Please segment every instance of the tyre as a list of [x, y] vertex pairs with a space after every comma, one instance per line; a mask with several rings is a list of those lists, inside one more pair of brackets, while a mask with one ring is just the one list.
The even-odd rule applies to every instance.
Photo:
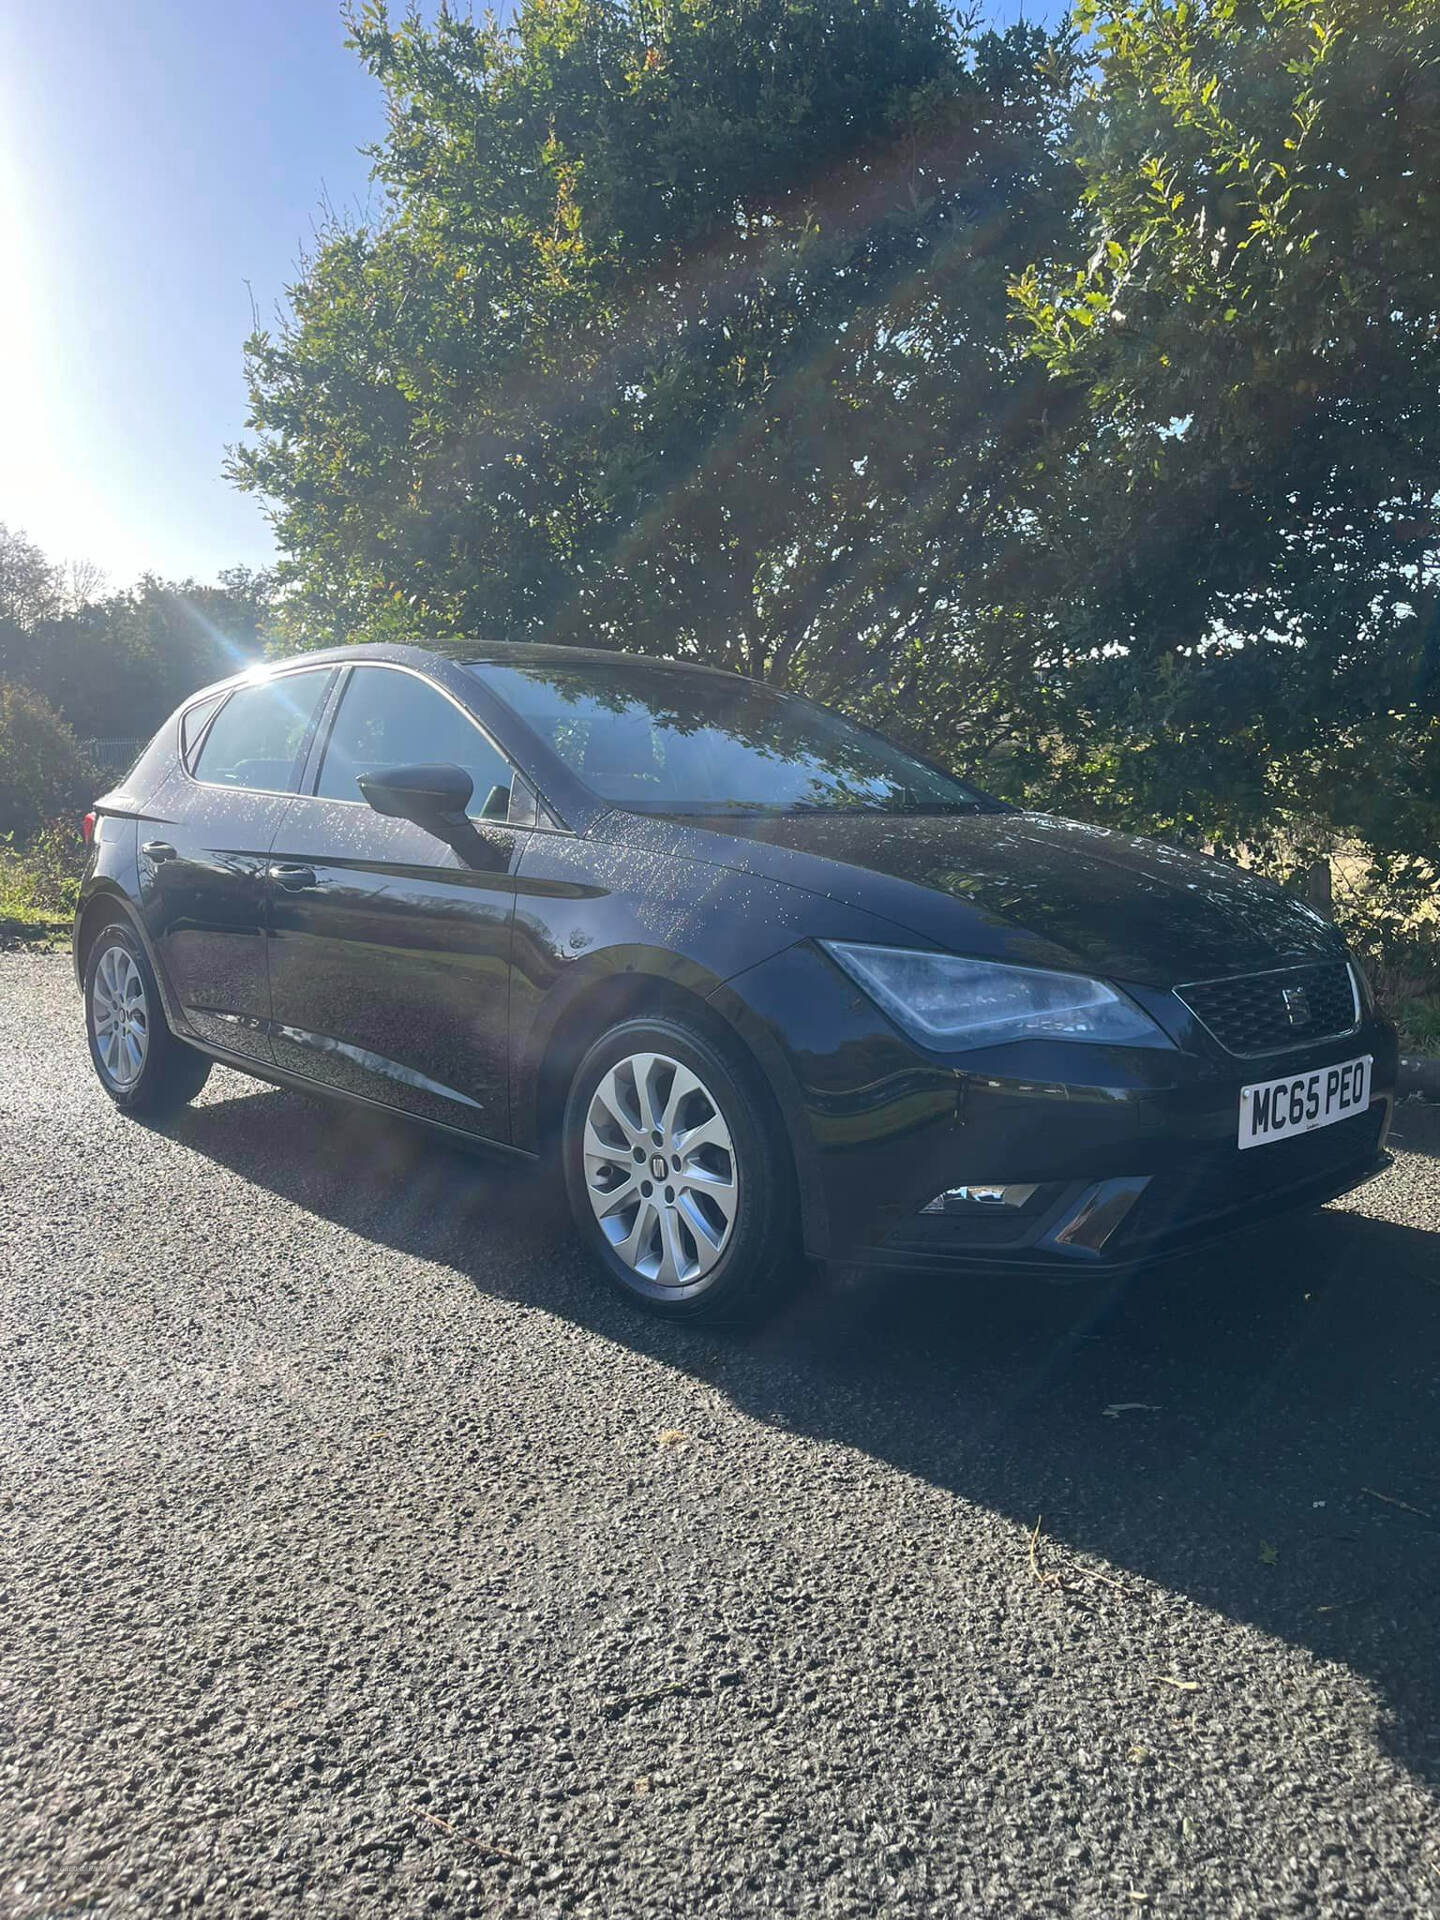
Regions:
[[669, 1017], [629, 1019], [605, 1032], [591, 1047], [575, 1072], [565, 1110], [561, 1150], [571, 1209], [582, 1240], [621, 1293], [655, 1313], [671, 1319], [733, 1321], [752, 1318], [778, 1304], [803, 1270], [795, 1186], [788, 1145], [752, 1066], [739, 1053], [688, 1020]]
[[94, 1070], [109, 1097], [125, 1113], [160, 1118], [179, 1109], [199, 1093], [209, 1075], [211, 1060], [174, 1036], [167, 1026], [154, 973], [137, 937], [128, 927], [114, 922], [100, 929], [87, 954], [84, 991], [87, 1037]]

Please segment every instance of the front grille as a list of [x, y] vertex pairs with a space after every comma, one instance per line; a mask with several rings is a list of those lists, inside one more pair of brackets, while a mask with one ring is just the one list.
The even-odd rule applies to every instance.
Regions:
[[1341, 960], [1177, 987], [1177, 996], [1225, 1049], [1236, 1056], [1259, 1056], [1343, 1035], [1356, 1026], [1355, 999], [1349, 967]]

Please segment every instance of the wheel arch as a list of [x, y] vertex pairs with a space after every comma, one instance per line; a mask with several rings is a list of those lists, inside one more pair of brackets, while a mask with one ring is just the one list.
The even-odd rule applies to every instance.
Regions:
[[534, 1050], [535, 1072], [522, 1075], [516, 1114], [515, 1142], [547, 1154], [554, 1148], [571, 1080], [589, 1046], [609, 1027], [627, 1018], [671, 1015], [689, 1019], [748, 1066], [756, 1090], [769, 1107], [795, 1176], [806, 1247], [819, 1252], [826, 1243], [826, 1209], [798, 1084], [781, 1049], [769, 1035], [733, 1017], [744, 1004], [710, 975], [683, 980], [633, 959], [626, 967], [577, 979], [553, 1011]]
[[106, 925], [120, 924], [137, 939], [146, 956], [159, 988], [164, 1016], [173, 1033], [185, 1029], [167, 979], [142, 918], [127, 895], [115, 885], [100, 885], [81, 900], [71, 941], [77, 982], [83, 992], [89, 953], [96, 938]]
[[106, 924], [120, 923], [144, 942], [143, 932], [123, 893], [117, 889], [108, 886], [95, 889], [81, 902], [75, 921], [72, 944], [77, 980], [82, 986], [90, 949], [97, 935]]

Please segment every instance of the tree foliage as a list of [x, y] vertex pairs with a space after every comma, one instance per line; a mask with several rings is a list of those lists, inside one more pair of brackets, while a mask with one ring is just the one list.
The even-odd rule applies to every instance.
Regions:
[[61, 610], [64, 599], [63, 571], [51, 563], [41, 549], [19, 531], [0, 524], [0, 623], [19, 629], [27, 628], [44, 618]]
[[254, 441], [236, 457], [237, 477], [273, 502], [301, 626], [316, 639], [459, 631], [570, 640], [697, 656], [850, 700], [905, 727], [940, 704], [967, 740], [1002, 734], [1034, 681], [1012, 610], [1028, 447], [1055, 385], [1007, 331], [1008, 282], [1027, 262], [1048, 256], [1073, 207], [1072, 173], [1056, 142], [1067, 71], [1033, 30], [968, 38], [933, 0], [527, 0], [510, 28], [441, 14], [432, 27], [370, 5], [353, 21], [355, 47], [388, 91], [391, 129], [376, 158], [389, 209], [376, 230], [333, 230], [305, 266], [288, 323], [250, 343]]
[[0, 679], [29, 686], [58, 711], [81, 738], [141, 738], [149, 735], [169, 711], [194, 688], [232, 673], [262, 654], [276, 617], [270, 576], [242, 568], [223, 572], [217, 584], [167, 583], [149, 575], [132, 589], [77, 603], [68, 583], [52, 597], [36, 596], [28, 620], [0, 617]]
[[1440, 244], [1440, 13], [1429, 0], [1120, 0], [1084, 9], [1096, 63], [1075, 111], [1070, 140], [1084, 183], [1084, 233], [1069, 265], [1028, 271], [1016, 288], [1035, 351], [1063, 381], [1085, 385], [1085, 430], [1068, 452], [1068, 602], [1048, 616], [1063, 634], [1074, 698], [1068, 767], [1078, 780], [1108, 779], [1116, 810], [1143, 821], [1184, 822], [1252, 841], [1280, 822], [1290, 834], [1353, 832], [1387, 853], [1433, 848], [1440, 819], [1440, 333], [1435, 265]]

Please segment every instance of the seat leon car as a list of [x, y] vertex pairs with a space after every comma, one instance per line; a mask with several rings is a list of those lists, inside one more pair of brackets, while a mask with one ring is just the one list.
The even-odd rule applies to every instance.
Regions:
[[197, 694], [166, 721], [123, 782], [98, 802], [73, 942], [95, 1072], [122, 1111], [159, 1116], [197, 1094], [214, 1060], [265, 1079], [406, 1115], [520, 1158], [557, 1162], [577, 1228], [603, 1272], [634, 1299], [671, 1316], [731, 1317], [769, 1305], [807, 1258], [905, 1268], [970, 1268], [1001, 1282], [1123, 1269], [1353, 1187], [1382, 1165], [1398, 1051], [1335, 927], [1271, 884], [1195, 853], [1003, 804], [831, 711], [751, 681], [697, 666], [566, 647], [456, 644], [446, 650], [356, 645], [252, 671]]

